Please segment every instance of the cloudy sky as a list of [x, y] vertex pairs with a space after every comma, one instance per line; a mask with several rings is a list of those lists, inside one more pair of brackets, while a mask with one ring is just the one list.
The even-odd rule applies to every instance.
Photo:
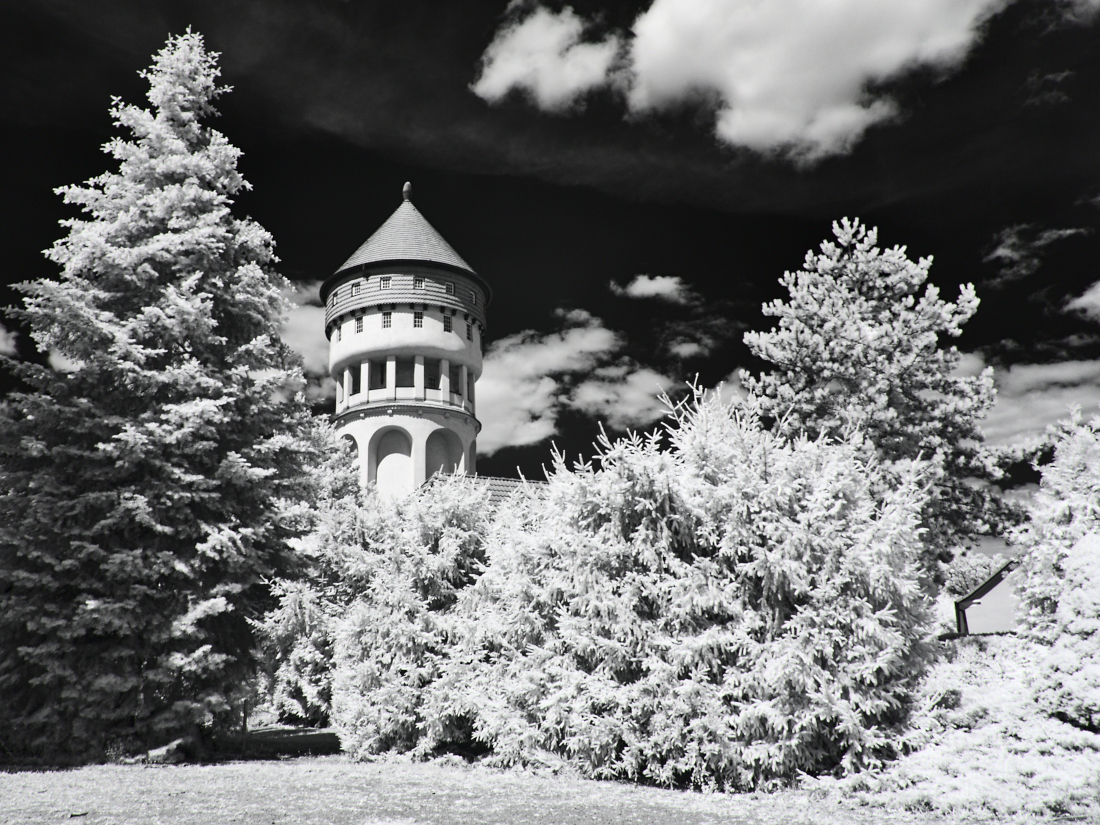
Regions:
[[[1006, 444], [1036, 434], [1075, 404], [1094, 409], [1100, 389], [1100, 0], [832, 0], [659, 0], [557, 3], [485, 1], [277, 0], [209, 3], [136, 0], [23, 0], [4, 4], [0, 52], [4, 283], [55, 274], [41, 253], [61, 233], [56, 221], [72, 215], [52, 189], [102, 173], [109, 161], [98, 148], [114, 134], [107, 111], [112, 95], [143, 102], [144, 83], [136, 76], [169, 35], [193, 26], [222, 57], [223, 80], [234, 87], [215, 126], [245, 152], [240, 168], [255, 187], [238, 205], [272, 232], [301, 308], [288, 320], [284, 335], [302, 352], [322, 401], [326, 347], [315, 289], [397, 208], [406, 179], [421, 212], [494, 288], [485, 374], [479, 383], [481, 472], [536, 474], [554, 440], [571, 455], [588, 454], [600, 420], [611, 430], [650, 426], [663, 412], [655, 394], [694, 377], [711, 386], [745, 368], [759, 370], [741, 341], [744, 330], [770, 327], [759, 306], [780, 295], [777, 279], [829, 235], [831, 221], [847, 215], [878, 226], [883, 245], [906, 244], [912, 257], [934, 256], [932, 279], [949, 298], [973, 281], [983, 304], [957, 343], [968, 369], [995, 366], [1000, 399], [985, 428], [990, 441]], [[9, 318], [0, 329], [0, 351], [35, 357], [26, 335]]]

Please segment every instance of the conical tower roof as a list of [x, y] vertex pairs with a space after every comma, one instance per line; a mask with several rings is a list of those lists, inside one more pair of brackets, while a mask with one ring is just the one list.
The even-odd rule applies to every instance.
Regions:
[[347, 261], [338, 268], [337, 273], [362, 265], [371, 266], [387, 262], [417, 262], [440, 265], [464, 271], [476, 275], [471, 266], [463, 260], [411, 202], [411, 186], [407, 182], [403, 191], [403, 202], [382, 226], [369, 237]]

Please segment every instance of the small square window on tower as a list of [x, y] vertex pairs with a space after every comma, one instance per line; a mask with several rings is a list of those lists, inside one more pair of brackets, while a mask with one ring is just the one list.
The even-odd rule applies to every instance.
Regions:
[[444, 313], [443, 320], [444, 332], [452, 332], [453, 326], [453, 321], [452, 316]]
[[469, 321], [466, 324], [466, 339], [472, 341], [473, 336], [472, 335], [472, 325]]
[[364, 320], [362, 316], [358, 316], [355, 320], [355, 329], [356, 333], [362, 333], [364, 326]]
[[453, 282], [448, 281], [446, 284], [446, 295], [455, 295], [455, 286]]
[[413, 283], [415, 289], [423, 289], [425, 284], [424, 283], [424, 276], [414, 276], [414, 285]]
[[354, 296], [359, 294], [361, 285], [360, 282], [357, 281], [352, 284], [351, 290], [351, 294]]
[[424, 313], [421, 311], [414, 311], [413, 324], [414, 328], [423, 328], [423, 317]]
[[471, 290], [471, 300], [472, 304], [476, 306], [478, 301], [478, 296], [476, 290]]
[[385, 329], [391, 328], [392, 324], [392, 312], [388, 310], [382, 312], [382, 328]]
[[381, 276], [379, 280], [380, 282], [380, 288], [387, 289], [391, 287], [391, 276]]

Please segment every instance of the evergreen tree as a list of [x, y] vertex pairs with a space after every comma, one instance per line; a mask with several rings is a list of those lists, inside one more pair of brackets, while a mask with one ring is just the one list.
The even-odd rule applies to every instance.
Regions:
[[[1061, 602], [1071, 588], [1066, 565], [1072, 549], [1091, 533], [1100, 533], [1100, 415], [1084, 421], [1079, 409], [1075, 409], [1070, 417], [1049, 429], [1049, 436], [1054, 445], [1053, 461], [1041, 467], [1041, 485], [1032, 507], [1030, 521], [1011, 535], [1012, 544], [1025, 548], [1021, 567], [1015, 574], [1020, 602], [1019, 614], [1024, 633], [1033, 640], [1051, 646], [1065, 631], [1066, 619], [1059, 616]], [[1093, 543], [1089, 542], [1077, 555], [1092, 557]]]
[[216, 113], [219, 69], [198, 33], [172, 37], [142, 76], [149, 82], [149, 110], [113, 100], [114, 123], [131, 134], [104, 145], [119, 169], [57, 191], [84, 216], [62, 222], [69, 232], [45, 254], [61, 268], [60, 278], [21, 283], [25, 307], [14, 312], [28, 324], [40, 349], [60, 355], [73, 366], [64, 372], [30, 364], [11, 364], [29, 389], [11, 396], [0, 412], [0, 692], [6, 723], [0, 730], [0, 747], [19, 754], [92, 759], [110, 745], [134, 750], [210, 724], [229, 712], [255, 666], [252, 619], [270, 604], [268, 576], [291, 573], [297, 561], [289, 542], [300, 530], [317, 449], [303, 397], [299, 359], [278, 339], [278, 325], [287, 310], [270, 234], [253, 221], [231, 215], [232, 198], [248, 185], [236, 168], [240, 152], [203, 121]]
[[339, 438], [331, 425], [316, 418], [315, 423], [324, 442], [326, 459], [317, 467], [318, 482], [311, 508], [311, 530], [293, 542], [305, 566], [300, 577], [273, 581], [276, 606], [257, 623], [263, 654], [263, 698], [284, 722], [303, 723], [319, 726], [328, 724], [331, 710], [333, 649], [337, 622], [363, 586], [355, 565], [348, 565], [345, 560], [357, 558], [361, 550], [359, 525], [366, 509], [378, 507], [360, 481], [354, 453], [347, 439]]
[[766, 332], [747, 332], [743, 338], [753, 354], [775, 365], [775, 369], [756, 378], [742, 371], [742, 381], [783, 433], [837, 436], [853, 423], [861, 429], [885, 461], [909, 460], [921, 456], [935, 464], [934, 483], [923, 516], [926, 573], [938, 583], [943, 579], [941, 565], [980, 534], [1003, 529], [1015, 515], [982, 484], [1002, 477], [992, 454], [985, 448], [979, 424], [995, 400], [991, 368], [974, 377], [955, 374], [961, 357], [956, 347], [942, 348], [941, 336], [957, 337], [979, 304], [972, 285], [963, 286], [956, 304], [942, 300], [935, 285], [925, 286], [932, 259], [909, 260], [904, 247], [879, 249], [876, 230], [846, 219], [832, 224], [836, 242], [824, 241], [819, 252], [808, 251], [802, 271], [785, 273], [780, 282], [791, 297], [764, 305], [764, 314], [780, 318], [778, 327]]

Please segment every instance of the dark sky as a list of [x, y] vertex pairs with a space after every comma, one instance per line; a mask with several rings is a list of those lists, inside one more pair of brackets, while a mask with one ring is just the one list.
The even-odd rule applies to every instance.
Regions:
[[[1085, 294], [1100, 277], [1100, 27], [1093, 3], [907, 0], [902, 22], [866, 13], [878, 0], [830, 3], [837, 20], [780, 23], [750, 16], [745, 0], [655, 0], [637, 3], [548, 3], [291, 0], [203, 3], [138, 0], [4, 0], [0, 40], [0, 113], [6, 168], [2, 177], [4, 284], [56, 274], [41, 252], [63, 233], [56, 222], [73, 214], [51, 190], [109, 169], [99, 146], [115, 134], [108, 112], [112, 94], [143, 105], [146, 85], [137, 75], [169, 36], [193, 27], [220, 56], [224, 82], [232, 86], [213, 125], [245, 152], [240, 167], [255, 189], [237, 204], [275, 235], [282, 273], [300, 285], [302, 301], [399, 206], [403, 181], [413, 181], [416, 206], [495, 290], [487, 332], [492, 345], [479, 392], [483, 473], [538, 472], [552, 437], [570, 453], [587, 452], [600, 418], [619, 428], [652, 424], [658, 376], [671, 385], [696, 375], [708, 386], [754, 363], [740, 341], [744, 329], [770, 326], [759, 305], [779, 295], [778, 277], [830, 234], [830, 221], [848, 215], [878, 226], [883, 245], [906, 244], [912, 257], [935, 255], [932, 279], [950, 299], [962, 283], [974, 282], [983, 304], [958, 343], [970, 366], [994, 365], [1001, 397], [986, 427], [991, 440], [1007, 442], [1038, 432], [1075, 402], [1093, 408], [1100, 399], [1100, 292]], [[578, 51], [510, 63], [506, 46], [529, 34], [537, 46], [574, 24], [584, 30], [576, 44], [616, 56], [602, 74], [587, 64], [587, 87], [565, 65]], [[322, 370], [324, 335], [307, 308], [288, 332], [315, 372]], [[830, 112], [881, 113], [860, 128], [814, 132]], [[955, 46], [928, 57], [934, 38], [910, 41], [917, 30], [956, 36]], [[951, 7], [980, 9], [972, 25], [950, 20]], [[30, 358], [34, 346], [10, 319], [19, 354]], [[0, 302], [10, 305], [17, 296], [4, 286]], [[702, 9], [714, 19], [688, 27]], [[657, 296], [633, 298], [648, 283]]]

